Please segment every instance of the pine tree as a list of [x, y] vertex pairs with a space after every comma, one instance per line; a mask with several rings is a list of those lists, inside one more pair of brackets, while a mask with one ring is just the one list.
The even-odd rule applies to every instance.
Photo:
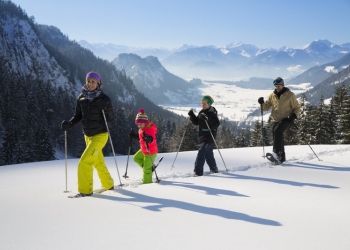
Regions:
[[34, 129], [30, 126], [27, 126], [27, 128], [24, 132], [26, 138], [25, 143], [25, 147], [24, 152], [25, 162], [33, 162], [37, 161], [36, 148], [37, 150], [38, 145], [35, 138], [35, 133]]
[[258, 146], [262, 146], [262, 128], [261, 123], [258, 119], [255, 123], [255, 125], [252, 134], [250, 142], [250, 146], [254, 147]]
[[169, 150], [169, 143], [176, 129], [176, 127], [175, 123], [170, 121], [171, 120], [166, 120], [164, 129], [162, 130], [164, 131], [161, 139], [159, 144], [158, 145], [159, 152], [168, 152]]
[[[120, 106], [118, 106], [114, 109], [115, 117], [114, 121], [109, 124], [108, 124], [111, 135], [111, 137], [113, 141], [113, 146], [115, 150], [115, 153], [126, 155], [128, 153], [129, 143], [129, 138], [128, 136], [130, 132], [130, 128], [128, 127], [128, 123], [126, 117], [124, 108]], [[108, 153], [108, 154], [112, 152], [110, 147], [110, 143], [107, 144], [105, 148]]]
[[2, 160], [1, 164], [3, 165], [7, 165], [14, 164], [15, 162], [16, 146], [15, 144], [16, 140], [15, 131], [11, 128], [6, 128], [5, 131], [2, 144], [1, 159]]
[[[2, 111], [0, 108], [0, 141], [3, 137], [4, 131], [4, 125], [3, 127], [4, 119], [2, 115]], [[1, 105], [1, 100], [0, 101], [0, 107]], [[0, 149], [1, 151], [1, 146]], [[1, 96], [0, 98], [1, 99]]]
[[[187, 122], [182, 125], [177, 127], [174, 134], [170, 140], [169, 145], [169, 150], [172, 152], [177, 152], [180, 146], [179, 152], [180, 151], [187, 151], [198, 150], [198, 146], [199, 142], [198, 137], [198, 126], [193, 125], [191, 122]], [[181, 140], [182, 140], [181, 148], [180, 147]]]
[[[270, 146], [272, 141], [272, 133], [269, 131], [271, 131], [269, 123], [265, 124], [264, 124], [263, 128], [261, 129], [263, 129], [263, 133], [262, 133], [264, 146]], [[270, 120], [271, 122], [271, 119]]]
[[40, 161], [48, 161], [57, 159], [54, 157], [55, 152], [50, 141], [49, 134], [49, 132], [47, 126], [44, 126], [38, 130], [36, 134], [36, 138], [38, 143], [37, 146], [37, 160]]
[[346, 131], [346, 122], [344, 119], [344, 114], [346, 111], [345, 112], [344, 108], [346, 97], [348, 94], [348, 89], [344, 84], [337, 88], [336, 87], [335, 93], [333, 97], [335, 108], [337, 120], [337, 136], [336, 138], [338, 142], [342, 143], [344, 138], [343, 139], [344, 131]]
[[[344, 97], [343, 103], [340, 115], [342, 123], [340, 124], [340, 128], [342, 132], [342, 143], [345, 144], [350, 144], [350, 96], [348, 92], [346, 92], [346, 94]], [[346, 89], [349, 91], [349, 88]]]
[[299, 137], [298, 144], [306, 144], [311, 138], [311, 131], [310, 126], [311, 128], [310, 115], [311, 111], [310, 113], [311, 108], [304, 93], [303, 93], [299, 101], [301, 108], [299, 119], [295, 122], [298, 127], [297, 135], [298, 139]]
[[216, 138], [216, 141], [220, 149], [223, 148], [231, 148], [234, 146], [233, 141], [233, 134], [230, 129], [225, 125], [221, 125], [223, 126], [219, 126]]
[[334, 144], [336, 143], [337, 131], [337, 123], [336, 108], [335, 106], [333, 96], [330, 101], [330, 103], [327, 107], [326, 118], [326, 125], [328, 128], [329, 145], [330, 144]]
[[316, 110], [315, 109], [315, 114], [314, 118], [315, 118], [314, 122], [315, 126], [315, 139], [314, 143], [317, 144], [329, 144], [329, 137], [328, 139], [329, 133], [329, 128], [326, 123], [327, 121], [326, 116], [327, 118], [327, 112], [326, 108], [324, 104], [323, 95], [322, 95], [320, 99], [320, 102]]
[[235, 147], [239, 148], [240, 147], [248, 147], [250, 142], [249, 140], [250, 136], [249, 130], [247, 129], [242, 129], [241, 132], [238, 137], [236, 141]]
[[23, 147], [21, 145], [20, 134], [18, 130], [16, 129], [13, 130], [14, 134], [14, 141], [12, 153], [12, 163], [10, 164], [16, 164], [23, 163], [22, 151]]
[[265, 146], [268, 146], [273, 144], [273, 140], [272, 127], [272, 119], [270, 115], [269, 118], [267, 121], [266, 125], [264, 125], [264, 132], [265, 142]]

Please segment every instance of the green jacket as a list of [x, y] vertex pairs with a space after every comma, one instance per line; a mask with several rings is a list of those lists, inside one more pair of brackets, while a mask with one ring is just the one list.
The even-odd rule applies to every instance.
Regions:
[[286, 87], [286, 91], [280, 95], [280, 98], [276, 93], [276, 91], [272, 92], [269, 96], [267, 100], [262, 104], [262, 110], [267, 111], [271, 108], [272, 108], [271, 117], [273, 122], [278, 122], [294, 113], [296, 114], [297, 118], [299, 118], [300, 112], [300, 105], [296, 98], [295, 94], [287, 88]]

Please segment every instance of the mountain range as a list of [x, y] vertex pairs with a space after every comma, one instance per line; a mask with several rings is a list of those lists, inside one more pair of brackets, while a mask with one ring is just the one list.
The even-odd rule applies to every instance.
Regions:
[[314, 86], [320, 83], [333, 75], [338, 73], [347, 68], [350, 64], [350, 54], [347, 54], [340, 58], [340, 59], [317, 66], [312, 67], [297, 76], [287, 80], [286, 83], [291, 84], [310, 83], [311, 86]]
[[150, 56], [143, 58], [134, 54], [127, 54], [123, 53], [118, 55], [112, 62], [117, 68], [122, 69], [126, 72], [126, 75], [132, 79], [137, 89], [156, 104], [188, 104], [197, 102], [200, 98], [200, 93], [198, 90], [197, 86], [201, 84], [201, 80], [197, 79], [194, 79], [188, 82], [181, 78], [170, 73], [164, 68], [156, 57]]
[[[349, 88], [350, 84], [350, 68], [349, 66], [347, 67], [341, 71], [334, 74], [324, 80], [313, 88], [309, 90], [304, 93], [306, 98], [309, 103], [315, 105], [319, 103], [320, 101], [321, 96], [322, 96], [324, 100], [332, 97], [335, 93], [336, 88], [337, 88], [343, 85], [344, 86]], [[302, 96], [299, 93], [298, 97]]]
[[[319, 103], [321, 96], [325, 99], [331, 98], [336, 88], [342, 85], [346, 86], [350, 86], [350, 54], [346, 54], [346, 55], [337, 60], [319, 66], [315, 66], [309, 69], [297, 76], [286, 81], [287, 85], [296, 85], [304, 83], [309, 83], [312, 88], [304, 93], [307, 99], [311, 104], [316, 105]], [[302, 96], [299, 93], [298, 97]]]
[[[350, 43], [346, 43], [338, 45], [326, 40], [316, 40], [300, 48], [283, 47], [278, 49], [271, 48], [261, 49], [254, 45], [241, 43], [232, 43], [226, 46], [220, 47], [211, 45], [205, 46], [201, 46], [185, 45], [177, 49], [158, 49], [135, 48], [110, 44], [106, 45], [98, 44], [91, 44], [85, 41], [80, 41], [81, 46], [88, 48], [98, 56], [111, 60], [111, 58], [116, 57], [121, 53], [133, 53], [142, 57], [151, 56], [156, 56], [167, 70], [172, 73], [186, 79], [196, 78], [230, 80], [239, 78], [260, 77], [275, 78], [275, 76], [281, 76], [285, 78], [296, 76], [311, 67], [324, 64], [338, 59], [350, 52]], [[103, 53], [100, 51], [103, 47]]]
[[[112, 63], [118, 68], [125, 70], [125, 74], [133, 80], [137, 89], [154, 102], [163, 105], [192, 104], [198, 102], [202, 82], [199, 78], [188, 82], [183, 79], [172, 74], [165, 69], [156, 57], [150, 56], [143, 58], [134, 54], [120, 54]], [[325, 99], [330, 98], [334, 93], [335, 88], [341, 83], [346, 86], [350, 85], [347, 79], [350, 77], [349, 71], [350, 59], [350, 53], [337, 60], [319, 66], [315, 66], [295, 77], [290, 79], [286, 79], [286, 86], [293, 90], [303, 88], [302, 86], [306, 83], [312, 88], [306, 92], [306, 96], [309, 102], [314, 105], [318, 103], [321, 96]], [[247, 80], [238, 80], [234, 81], [220, 80], [205, 80], [205, 82], [232, 85], [243, 88], [258, 89], [272, 89], [273, 78], [252, 77]]]
[[174, 53], [182, 51], [191, 48], [196, 47], [196, 46], [184, 44], [179, 48], [172, 49], [160, 48], [148, 48], [132, 47], [124, 45], [118, 45], [110, 43], [106, 44], [102, 43], [90, 43], [84, 40], [80, 40], [78, 43], [83, 47], [90, 50], [96, 55], [104, 59], [111, 61], [115, 59], [119, 54], [124, 53], [129, 53], [136, 54], [142, 57], [152, 56], [156, 57], [161, 60]]

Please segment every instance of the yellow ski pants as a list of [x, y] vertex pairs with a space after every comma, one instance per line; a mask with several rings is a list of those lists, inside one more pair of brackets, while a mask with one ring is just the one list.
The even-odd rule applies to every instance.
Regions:
[[153, 176], [152, 169], [152, 164], [157, 155], [157, 153], [155, 154], [151, 154], [151, 158], [147, 153], [147, 155], [143, 154], [141, 150], [140, 150], [136, 152], [133, 158], [136, 163], [143, 169], [143, 184], [153, 183], [152, 182], [152, 174]]
[[102, 150], [106, 144], [108, 139], [108, 132], [102, 133], [92, 136], [88, 136], [84, 135], [85, 140], [86, 144], [86, 148], [83, 153], [78, 164], [78, 189], [79, 193], [85, 194], [89, 194], [93, 192], [93, 166], [97, 171], [102, 187], [107, 190], [114, 186], [114, 182], [112, 178], [104, 161], [104, 156]]

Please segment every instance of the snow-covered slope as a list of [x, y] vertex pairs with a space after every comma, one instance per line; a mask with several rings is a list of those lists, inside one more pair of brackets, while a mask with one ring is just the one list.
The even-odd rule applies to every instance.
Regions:
[[[128, 173], [130, 180], [122, 180], [123, 188], [80, 199], [67, 199], [68, 194], [76, 193], [76, 171], [78, 159], [68, 159], [68, 193], [63, 193], [66, 189], [65, 160], [14, 165], [0, 167], [0, 228], [1, 250], [33, 249], [37, 250], [104, 249], [189, 249], [251, 249], [286, 250], [305, 249], [309, 250], [350, 249], [348, 234], [350, 222], [349, 212], [350, 204], [350, 168], [349, 164], [350, 152], [350, 145], [311, 145], [314, 151], [322, 161], [318, 161], [310, 148], [306, 146], [287, 146], [287, 162], [281, 166], [273, 166], [262, 157], [263, 148], [241, 148], [220, 150], [229, 172], [199, 177], [190, 177], [197, 152], [180, 152], [175, 163], [175, 168], [171, 169], [176, 153], [160, 154], [164, 159], [157, 171], [162, 181], [158, 184], [140, 185], [141, 171], [130, 158]], [[107, 157], [106, 162], [115, 180], [116, 189], [119, 181], [113, 157]], [[124, 175], [127, 156], [117, 156], [120, 175]], [[219, 169], [226, 170], [216, 149], [215, 156]], [[96, 173], [94, 187], [99, 188], [100, 184]], [[266, 152], [270, 151], [271, 147], [265, 147]]]
[[75, 91], [81, 86], [75, 86], [69, 82], [67, 75], [64, 74], [64, 71], [53, 56], [51, 56], [38, 37], [31, 26], [26, 20], [17, 18], [17, 17], [4, 14], [0, 19], [0, 57], [3, 61], [2, 67], [6, 68], [18, 75], [34, 81], [40, 81], [51, 84], [53, 86]]

